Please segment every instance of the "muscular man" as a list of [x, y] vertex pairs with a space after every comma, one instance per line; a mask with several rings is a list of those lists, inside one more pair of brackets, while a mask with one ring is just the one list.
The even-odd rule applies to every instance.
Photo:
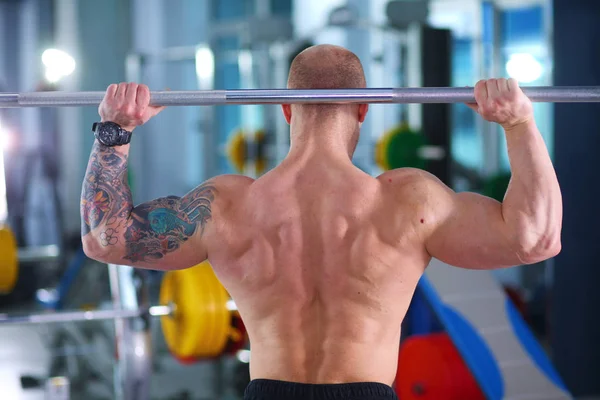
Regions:
[[[559, 253], [562, 212], [560, 189], [545, 144], [536, 126], [531, 104], [514, 80], [499, 79], [479, 82], [475, 89], [477, 104], [470, 106], [489, 121], [497, 122], [504, 128], [513, 175], [503, 203], [472, 193], [455, 193], [427, 172], [413, 169], [390, 170], [375, 179], [354, 166], [351, 161], [368, 105], [282, 105], [283, 113], [291, 128], [291, 148], [284, 162], [257, 180], [235, 175], [216, 176], [182, 197], [167, 197], [134, 206], [126, 179], [129, 145], [94, 144], [82, 192], [83, 243], [87, 255], [100, 261], [163, 270], [187, 268], [209, 259], [217, 275], [236, 302], [248, 330], [252, 352], [250, 384], [246, 392], [246, 399], [316, 399], [323, 398], [374, 399], [395, 398], [390, 386], [395, 376], [401, 324], [418, 281], [432, 256], [461, 268], [490, 269], [539, 262]], [[366, 86], [361, 63], [353, 53], [335, 46], [315, 46], [298, 55], [290, 68], [289, 88], [361, 88]], [[162, 110], [150, 105], [147, 86], [124, 83], [110, 86], [99, 109], [102, 120], [115, 123], [130, 132]]]

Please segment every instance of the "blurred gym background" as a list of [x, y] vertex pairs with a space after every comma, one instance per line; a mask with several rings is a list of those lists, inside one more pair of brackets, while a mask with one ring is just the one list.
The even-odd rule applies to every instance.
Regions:
[[[514, 77], [524, 86], [600, 85], [600, 2], [591, 0], [51, 0], [0, 0], [0, 91], [102, 91], [111, 83], [134, 81], [147, 84], [154, 90], [193, 90], [285, 87], [289, 63], [298, 52], [313, 44], [330, 43], [345, 46], [362, 58], [369, 87], [438, 86], [472, 86], [481, 78]], [[93, 140], [91, 124], [99, 119], [95, 107], [54, 109], [40, 108], [0, 109], [0, 201], [0, 221], [7, 221], [18, 245], [19, 273], [15, 287], [0, 297], [1, 313], [22, 313], [100, 309], [112, 306], [109, 269], [81, 255], [79, 198], [84, 171]], [[600, 270], [598, 266], [599, 216], [596, 154], [600, 109], [594, 104], [565, 105], [535, 104], [536, 119], [554, 159], [564, 195], [565, 216], [562, 253], [555, 259], [539, 265], [493, 272], [552, 361], [568, 389], [578, 398], [600, 397]], [[131, 153], [131, 185], [136, 203], [171, 194], [181, 195], [208, 178], [221, 173], [241, 173], [256, 177], [276, 165], [288, 153], [288, 129], [277, 106], [172, 107], [135, 133]], [[451, 105], [372, 105], [354, 159], [356, 165], [374, 176], [390, 168], [412, 166], [427, 169], [458, 191], [473, 190], [501, 199], [510, 175], [504, 138], [497, 126], [484, 122], [463, 104]], [[124, 376], [115, 353], [115, 324], [111, 320], [0, 327], [0, 399], [46, 399], [53, 385], [68, 385], [71, 399], [109, 399], [121, 397], [118, 381]], [[249, 346], [243, 340], [211, 357], [182, 358], [174, 356], [165, 343], [158, 318], [150, 320], [152, 358], [148, 376], [152, 399], [238, 399], [248, 381]], [[128, 279], [133, 287], [143, 282], [153, 304], [157, 303], [161, 274], [133, 271]], [[404, 331], [441, 330], [413, 315], [428, 306], [416, 305]], [[1, 252], [12, 251], [3, 244]]]

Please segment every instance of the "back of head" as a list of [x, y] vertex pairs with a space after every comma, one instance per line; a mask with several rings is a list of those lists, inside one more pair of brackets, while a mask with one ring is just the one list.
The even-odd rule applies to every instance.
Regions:
[[[295, 57], [291, 65], [288, 80], [288, 89], [331, 89], [362, 88], [366, 87], [366, 81], [362, 65], [358, 57], [350, 51], [342, 47], [330, 45], [316, 45], [305, 50]], [[335, 115], [346, 106], [342, 105], [309, 104], [302, 104], [302, 109], [317, 113], [323, 117]]]

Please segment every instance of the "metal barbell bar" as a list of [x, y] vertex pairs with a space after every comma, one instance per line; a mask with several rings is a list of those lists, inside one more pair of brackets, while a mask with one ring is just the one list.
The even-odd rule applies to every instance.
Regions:
[[107, 320], [125, 318], [133, 318], [141, 316], [147, 313], [152, 316], [164, 316], [171, 315], [175, 310], [174, 305], [164, 305], [160, 306], [153, 306], [145, 310], [141, 309], [130, 310], [122, 309], [109, 309], [101, 310], [79, 311], [56, 312], [37, 314], [11, 316], [7, 314], [0, 314], [0, 325], [23, 325], [38, 324], [61, 323], [80, 321], [103, 320]]
[[[79, 311], [53, 312], [37, 314], [18, 315], [0, 314], [0, 325], [21, 325], [40, 324], [59, 323], [83, 321], [100, 320], [108, 320], [124, 318], [134, 318], [147, 314], [151, 316], [164, 316], [173, 315], [177, 308], [175, 304], [152, 306], [146, 309], [135, 309], [131, 310], [123, 309], [109, 309], [101, 310]], [[233, 300], [229, 300], [225, 307], [230, 311], [237, 311], [237, 306]]]
[[[471, 103], [475, 101], [472, 87], [457, 88], [447, 87], [445, 88], [377, 88], [355, 89], [265, 89], [239, 90], [187, 91], [159, 91], [151, 92], [151, 104], [169, 106], [203, 106], [261, 104], [342, 103]], [[0, 93], [0, 108], [32, 107], [98, 106], [104, 96], [104, 92], [31, 92], [29, 93]], [[590, 86], [588, 87], [524, 87], [523, 91], [532, 101], [555, 103], [600, 102], [600, 86]]]

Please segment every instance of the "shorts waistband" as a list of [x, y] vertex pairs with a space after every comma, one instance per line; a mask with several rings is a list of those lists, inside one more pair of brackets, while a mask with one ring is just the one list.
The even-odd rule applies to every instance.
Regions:
[[371, 382], [341, 383], [343, 384], [311, 384], [290, 382], [264, 379], [257, 379], [251, 381], [246, 389], [245, 394], [245, 398], [260, 397], [266, 397], [273, 396], [273, 398], [290, 399], [314, 400], [327, 399], [355, 399], [375, 397], [381, 399], [397, 399], [396, 394], [390, 386], [381, 383]]

